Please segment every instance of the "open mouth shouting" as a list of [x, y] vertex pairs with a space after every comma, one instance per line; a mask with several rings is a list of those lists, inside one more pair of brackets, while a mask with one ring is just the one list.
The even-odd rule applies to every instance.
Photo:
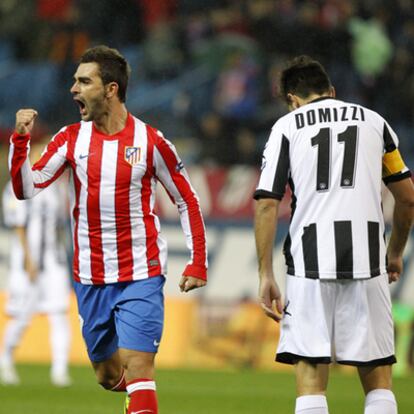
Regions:
[[74, 101], [78, 104], [79, 108], [79, 111], [81, 115], [81, 117], [83, 117], [87, 116], [87, 109], [86, 104], [82, 99], [78, 97], [74, 97]]

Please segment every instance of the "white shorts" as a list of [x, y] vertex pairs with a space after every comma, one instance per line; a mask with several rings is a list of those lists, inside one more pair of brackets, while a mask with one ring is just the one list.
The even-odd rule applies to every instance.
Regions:
[[357, 280], [318, 280], [287, 275], [284, 314], [281, 325], [281, 334], [275, 361], [292, 364], [302, 359], [315, 363], [328, 363], [335, 361], [342, 364], [359, 366], [370, 365], [374, 366], [391, 364], [396, 362], [394, 354], [394, 330], [391, 312], [391, 302], [388, 281], [388, 276], [385, 274], [371, 279]]
[[33, 283], [30, 283], [26, 272], [13, 272], [9, 274], [7, 293], [7, 297], [5, 309], [7, 314], [11, 316], [15, 316], [23, 314], [42, 313], [63, 312], [67, 310], [69, 306], [70, 283], [66, 266], [56, 265], [38, 274], [37, 280]]

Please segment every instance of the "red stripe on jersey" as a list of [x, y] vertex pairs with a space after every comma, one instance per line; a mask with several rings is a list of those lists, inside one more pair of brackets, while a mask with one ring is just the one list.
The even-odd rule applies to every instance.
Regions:
[[104, 283], [104, 277], [105, 271], [103, 259], [102, 236], [100, 210], [100, 195], [101, 173], [103, 146], [102, 138], [97, 135], [96, 131], [92, 131], [89, 153], [94, 155], [88, 157], [87, 174], [88, 178], [87, 199], [88, 231], [90, 251], [91, 273], [91, 279], [93, 284], [100, 284]]
[[193, 263], [187, 266], [184, 272], [185, 275], [197, 277], [202, 279], [206, 279], [206, 252], [205, 229], [198, 201], [187, 179], [180, 171], [180, 161], [165, 139], [161, 138], [154, 128], [151, 132], [156, 142], [156, 146], [168, 169], [170, 176], [183, 199], [187, 205], [190, 228], [193, 244]]
[[123, 137], [120, 137], [118, 146], [117, 163], [115, 194], [115, 209], [116, 227], [117, 241], [118, 263], [119, 281], [126, 281], [133, 280], [133, 264], [132, 235], [130, 209], [130, 192], [132, 171], [132, 167], [125, 159], [125, 146], [133, 146], [134, 140], [134, 123], [133, 118], [129, 115], [126, 128], [122, 132]]
[[33, 166], [32, 170], [42, 170], [52, 157], [52, 156], [56, 154], [59, 148], [63, 146], [67, 141], [67, 135], [64, 131], [57, 134], [49, 143], [46, 148], [45, 153], [41, 157]]
[[79, 204], [81, 184], [75, 173], [73, 177], [75, 192], [75, 204], [72, 213], [73, 218], [74, 222], [73, 243], [74, 248], [73, 263], [73, 276], [75, 281], [80, 282], [79, 273], [80, 273], [79, 260], [79, 245], [78, 240], [79, 218], [79, 212], [80, 214]]
[[14, 147], [11, 163], [11, 168], [10, 172], [12, 180], [12, 184], [13, 188], [15, 194], [18, 199], [23, 199], [24, 195], [22, 174], [21, 173], [21, 169], [23, 165], [27, 158], [28, 153], [27, 146], [30, 139], [30, 135], [19, 135], [15, 133], [11, 137]]
[[78, 238], [79, 220], [79, 216], [80, 212], [79, 205], [81, 186], [80, 180], [78, 179], [76, 171], [76, 165], [74, 157], [75, 151], [75, 146], [79, 132], [81, 124], [79, 123], [67, 128], [67, 132], [69, 137], [67, 141], [67, 153], [66, 157], [73, 170], [73, 181], [74, 185], [75, 197], [72, 213], [74, 227], [73, 232], [73, 246], [74, 250], [73, 259], [73, 277], [76, 282], [80, 282], [79, 273], [80, 273], [79, 260], [79, 247]]
[[34, 186], [36, 188], [45, 188], [49, 186], [51, 184], [58, 178], [60, 177], [65, 170], [66, 169], [66, 165], [62, 165], [56, 172], [52, 178], [48, 180], [41, 183], [35, 183]]
[[[57, 153], [59, 148], [65, 145], [68, 141], [68, 135], [67, 131], [74, 131], [77, 135], [81, 124], [77, 124], [72, 127], [68, 128], [64, 131], [57, 134], [49, 143], [46, 148], [45, 152], [37, 162], [33, 165], [32, 170], [42, 170], [47, 164], [53, 156]], [[66, 167], [66, 163], [60, 167], [50, 179], [41, 183], [36, 183], [33, 185], [37, 188], [46, 188], [51, 184], [58, 178], [59, 178], [64, 171]]]
[[159, 254], [160, 252], [157, 244], [158, 232], [155, 225], [155, 220], [151, 210], [150, 201], [152, 192], [151, 185], [151, 180], [154, 175], [153, 161], [154, 139], [153, 135], [149, 126], [146, 126], [147, 136], [147, 168], [145, 174], [142, 179], [141, 200], [146, 235], [146, 239], [148, 275], [151, 276], [156, 276], [161, 274], [161, 270]]

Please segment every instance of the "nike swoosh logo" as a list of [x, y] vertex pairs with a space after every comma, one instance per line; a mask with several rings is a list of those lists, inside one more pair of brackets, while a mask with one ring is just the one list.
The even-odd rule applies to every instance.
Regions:
[[79, 155], [79, 159], [82, 160], [85, 158], [87, 158], [91, 155], [93, 155], [93, 152], [88, 153], [90, 154], [81, 154]]
[[160, 342], [156, 340], [153, 341], [154, 346], [158, 347], [160, 344]]

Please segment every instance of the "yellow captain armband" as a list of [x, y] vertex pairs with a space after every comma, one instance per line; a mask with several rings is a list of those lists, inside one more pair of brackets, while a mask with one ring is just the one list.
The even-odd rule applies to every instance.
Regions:
[[383, 177], [387, 177], [391, 175], [396, 174], [403, 171], [406, 167], [404, 162], [398, 149], [394, 150], [383, 155], [383, 160], [382, 164], [383, 168], [383, 174], [382, 172]]

